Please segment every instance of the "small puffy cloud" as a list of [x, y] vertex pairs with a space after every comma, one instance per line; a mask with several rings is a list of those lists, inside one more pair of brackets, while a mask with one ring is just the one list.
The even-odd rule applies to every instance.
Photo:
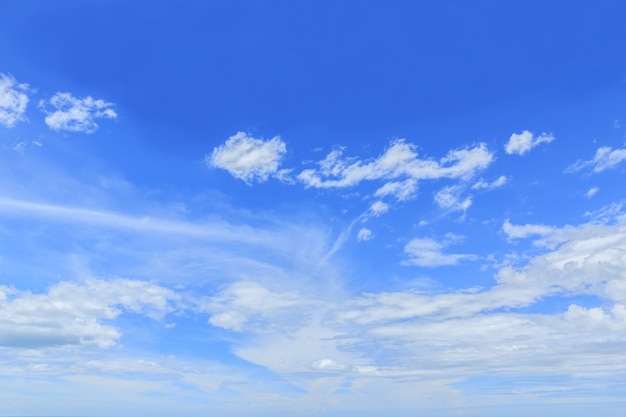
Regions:
[[621, 163], [626, 159], [626, 148], [613, 150], [611, 147], [601, 147], [597, 150], [593, 159], [586, 161], [579, 160], [564, 171], [569, 173], [579, 171], [588, 167], [592, 167], [592, 173], [598, 173], [608, 169], [612, 169]]
[[597, 187], [592, 187], [585, 193], [585, 197], [588, 198], [592, 198], [599, 190], [599, 188]]
[[471, 206], [472, 202], [471, 196], [462, 200], [461, 194], [463, 187], [456, 185], [452, 186], [445, 187], [439, 191], [435, 194], [434, 199], [437, 204], [440, 208], [457, 211], [465, 211]]
[[526, 238], [530, 236], [537, 235], [544, 236], [549, 234], [553, 232], [556, 228], [548, 226], [532, 224], [520, 225], [515, 225], [511, 224], [507, 218], [502, 227], [502, 231], [506, 234], [509, 239], [521, 239]]
[[[480, 144], [471, 148], [453, 150], [438, 161], [431, 159], [422, 159], [418, 157], [415, 145], [408, 143], [404, 140], [397, 140], [392, 142], [384, 154], [367, 163], [356, 158], [343, 158], [343, 149], [335, 149], [323, 160], [318, 163], [320, 169], [306, 169], [296, 177], [308, 187], [323, 188], [336, 188], [354, 186], [365, 180], [376, 180], [411, 179], [415, 180], [448, 178], [449, 179], [466, 179], [471, 177], [477, 172], [487, 167], [493, 160], [493, 155], [487, 148], [485, 144]], [[380, 192], [391, 194], [392, 190], [399, 191], [403, 189], [409, 190], [412, 183], [405, 183], [401, 185], [392, 185]]]
[[508, 180], [506, 176], [502, 175], [491, 183], [487, 182], [482, 179], [475, 183], [472, 187], [472, 189], [485, 189], [489, 190], [493, 189], [498, 188], [506, 184]]
[[508, 142], [505, 146], [506, 153], [510, 155], [513, 154], [523, 155], [535, 147], [542, 143], [549, 143], [555, 140], [554, 136], [551, 134], [543, 133], [537, 137], [534, 137], [530, 131], [525, 130], [520, 134], [512, 134]]
[[215, 148], [210, 156], [205, 157], [205, 162], [210, 166], [227, 170], [231, 175], [244, 181], [249, 184], [254, 180], [261, 182], [267, 180], [269, 176], [273, 175], [284, 176], [282, 171], [277, 171], [282, 158], [286, 152], [286, 145], [278, 135], [266, 141], [252, 137], [243, 132], [238, 132], [226, 141], [225, 144]]
[[94, 99], [90, 96], [83, 98], [76, 98], [72, 94], [59, 92], [53, 95], [49, 101], [43, 100], [39, 103], [39, 107], [46, 113], [45, 122], [52, 130], [57, 131], [81, 132], [89, 134], [94, 133], [99, 127], [95, 120], [98, 119], [116, 119], [117, 115], [113, 108], [114, 104], [98, 99]]
[[394, 197], [397, 201], [405, 201], [414, 198], [417, 190], [417, 180], [411, 178], [404, 181], [396, 182], [389, 182], [385, 184], [377, 190], [374, 194], [375, 197], [381, 197], [390, 196]]
[[379, 216], [385, 213], [389, 210], [389, 205], [381, 201], [376, 201], [370, 206], [370, 210], [373, 216]]
[[373, 234], [371, 230], [366, 228], [361, 228], [358, 233], [357, 236], [358, 241], [367, 241], [371, 239]]
[[10, 75], [0, 73], [0, 125], [10, 128], [15, 126], [18, 122], [27, 120], [25, 114], [26, 108], [29, 101], [29, 94], [31, 90], [27, 84], [23, 83], [19, 83]]
[[445, 248], [459, 239], [446, 239], [441, 241], [437, 241], [431, 238], [416, 238], [407, 243], [404, 250], [410, 257], [403, 263], [407, 265], [414, 265], [428, 267], [434, 267], [448, 265], [455, 265], [464, 260], [472, 260], [476, 258], [474, 255], [466, 254], [450, 254], [442, 252]]

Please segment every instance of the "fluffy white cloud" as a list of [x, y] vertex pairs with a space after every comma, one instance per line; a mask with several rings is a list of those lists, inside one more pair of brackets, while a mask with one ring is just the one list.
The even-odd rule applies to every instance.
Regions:
[[15, 126], [18, 122], [27, 120], [25, 114], [26, 108], [29, 101], [29, 94], [31, 90], [27, 84], [23, 83], [19, 83], [10, 75], [0, 73], [0, 124], [10, 128]]
[[[353, 186], [365, 180], [396, 179], [404, 177], [408, 179], [416, 180], [446, 178], [469, 178], [479, 171], [486, 168], [493, 160], [493, 155], [484, 144], [469, 148], [450, 151], [447, 155], [438, 161], [431, 159], [419, 159], [414, 145], [403, 140], [398, 140], [391, 143], [385, 153], [374, 160], [369, 162], [364, 162], [355, 158], [342, 158], [343, 149], [337, 149], [328, 154], [326, 158], [318, 163], [319, 169], [308, 169], [301, 172], [297, 178], [308, 187], [323, 188], [344, 187]], [[404, 183], [403, 187], [411, 186]], [[381, 192], [387, 193], [390, 189]]]
[[593, 159], [586, 161], [578, 161], [566, 169], [568, 173], [579, 171], [588, 167], [592, 167], [592, 173], [598, 173], [608, 169], [612, 169], [616, 167], [626, 159], [626, 149], [618, 149], [614, 150], [610, 147], [601, 147], [597, 150]]
[[286, 152], [286, 145], [278, 136], [266, 141], [252, 137], [243, 132], [238, 132], [227, 140], [224, 145], [215, 148], [210, 156], [205, 157], [206, 164], [210, 166], [227, 170], [232, 175], [250, 184], [253, 180], [262, 181], [267, 180], [269, 176], [273, 175], [280, 176], [278, 169], [282, 158]]
[[366, 228], [361, 228], [358, 233], [357, 235], [357, 239], [360, 241], [367, 241], [371, 239], [373, 234], [371, 230]]
[[446, 247], [453, 243], [455, 239], [446, 239], [439, 241], [429, 238], [415, 238], [406, 244], [404, 251], [409, 255], [409, 259], [403, 262], [408, 265], [414, 265], [428, 267], [432, 267], [448, 265], [455, 265], [464, 260], [472, 260], [476, 258], [474, 255], [466, 254], [450, 254], [442, 252]]
[[113, 345], [121, 333], [116, 328], [100, 321], [114, 319], [121, 314], [123, 310], [157, 319], [172, 311], [173, 305], [180, 297], [170, 290], [148, 282], [123, 279], [108, 280], [90, 279], [81, 284], [73, 282], [60, 282], [51, 287], [47, 293], [36, 294], [7, 287], [0, 287], [0, 346], [27, 348], [53, 347], [70, 345], [107, 347]]
[[519, 134], [512, 134], [508, 142], [505, 146], [505, 150], [507, 154], [514, 154], [523, 155], [535, 147], [542, 143], [549, 143], [555, 140], [554, 135], [543, 133], [537, 137], [534, 137], [532, 133], [526, 130]]
[[531, 224], [521, 225], [514, 225], [510, 223], [509, 219], [506, 219], [502, 227], [502, 231], [506, 234], [509, 239], [521, 239], [526, 238], [530, 236], [537, 235], [543, 236], [551, 233], [556, 229], [553, 227], [542, 225]]
[[[45, 122], [52, 130], [61, 131], [81, 132], [90, 134], [95, 132], [99, 127], [95, 120], [98, 119], [113, 119], [117, 118], [117, 114], [113, 109], [113, 104], [100, 99], [94, 99], [90, 96], [81, 99], [75, 97], [71, 94], [58, 92], [51, 97], [49, 101], [43, 100], [39, 103], [39, 107], [46, 113]], [[48, 109], [52, 106], [52, 110]]]

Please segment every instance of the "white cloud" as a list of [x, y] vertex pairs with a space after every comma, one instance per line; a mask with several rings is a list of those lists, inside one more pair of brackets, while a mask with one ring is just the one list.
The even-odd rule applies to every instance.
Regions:
[[[269, 176], [279, 174], [278, 168], [282, 158], [286, 152], [286, 146], [278, 135], [266, 141], [252, 137], [243, 132], [238, 132], [226, 141], [225, 144], [215, 148], [210, 156], [205, 157], [206, 164], [210, 166], [227, 170], [232, 175], [250, 184], [254, 179], [261, 182], [267, 180]], [[284, 176], [284, 171], [280, 176]]]
[[472, 189], [486, 189], [490, 190], [493, 189], [498, 188], [504, 185], [508, 182], [508, 178], [506, 176], [502, 175], [492, 182], [491, 183], [487, 182], [482, 179], [475, 183], [472, 187]]
[[7, 287], [0, 287], [0, 324], [2, 328], [0, 335], [0, 346], [28, 348], [54, 347], [71, 345], [109, 347], [122, 335], [118, 329], [110, 325], [102, 324], [100, 320], [111, 320], [120, 315], [123, 310], [157, 319], [161, 318], [173, 310], [172, 303], [179, 300], [179, 296], [170, 290], [148, 282], [123, 279], [106, 280], [90, 279], [81, 284], [73, 282], [60, 282], [51, 287], [47, 293], [36, 294]]
[[0, 73], [0, 125], [10, 128], [15, 126], [19, 122], [27, 120], [25, 113], [29, 99], [29, 94], [32, 91], [28, 85], [24, 83], [19, 83], [10, 75]]
[[428, 267], [434, 267], [448, 265], [455, 265], [464, 260], [472, 260], [476, 258], [474, 255], [466, 254], [452, 254], [444, 253], [443, 250], [457, 239], [448, 239], [439, 241], [429, 238], [415, 238], [406, 244], [404, 251], [409, 255], [409, 259], [404, 262], [404, 264]]
[[585, 197], [590, 199], [591, 198], [599, 191], [599, 188], [597, 187], [592, 187], [585, 193]]
[[502, 227], [502, 231], [506, 234], [509, 239], [523, 239], [535, 235], [545, 236], [553, 232], [556, 228], [548, 226], [534, 224], [518, 225], [514, 225], [510, 223], [509, 219], [506, 219]]
[[[99, 127], [95, 120], [98, 119], [116, 119], [117, 115], [113, 108], [113, 104], [100, 99], [94, 99], [90, 96], [81, 99], [75, 97], [71, 94], [58, 92], [48, 101], [44, 100], [40, 101], [39, 106], [46, 114], [45, 122], [53, 131], [62, 131], [81, 132], [89, 134], [94, 133]], [[48, 110], [49, 106], [54, 109]]]
[[311, 302], [304, 300], [297, 292], [272, 292], [257, 282], [247, 281], [239, 281], [228, 286], [218, 294], [202, 303], [200, 310], [211, 313], [209, 323], [215, 326], [235, 331], [247, 330], [262, 333], [278, 327], [288, 327], [302, 318], [295, 311]]
[[323, 160], [319, 162], [320, 170], [308, 169], [301, 172], [297, 178], [308, 187], [323, 188], [344, 187], [353, 186], [365, 180], [396, 179], [403, 177], [414, 180], [448, 178], [468, 178], [472, 176], [478, 171], [486, 168], [493, 161], [493, 154], [488, 151], [485, 144], [481, 144], [475, 147], [450, 151], [447, 155], [438, 161], [431, 159], [419, 159], [414, 145], [408, 143], [404, 140], [397, 140], [392, 142], [384, 154], [369, 162], [364, 162], [355, 158], [342, 158], [343, 149], [337, 149], [333, 151]]
[[396, 200], [400, 201], [404, 201], [409, 200], [415, 197], [417, 190], [417, 182], [414, 178], [410, 178], [404, 181], [396, 182], [389, 182], [385, 184], [377, 190], [374, 194], [375, 197], [384, 197], [389, 195], [393, 196]]
[[543, 133], [539, 136], [535, 138], [531, 132], [526, 130], [519, 134], [512, 134], [508, 142], [505, 146], [505, 150], [507, 154], [514, 154], [523, 155], [535, 147], [542, 143], [549, 143], [555, 140], [554, 136], [551, 134]]
[[612, 169], [616, 167], [626, 159], [626, 149], [618, 149], [614, 150], [610, 147], [601, 147], [597, 150], [593, 159], [586, 161], [582, 161], [580, 160], [568, 167], [565, 171], [569, 173], [579, 171], [588, 167], [592, 167], [592, 173], [598, 173], [608, 169]]
[[370, 211], [373, 216], [379, 216], [385, 213], [390, 209], [389, 205], [381, 201], [375, 201], [370, 207]]
[[361, 228], [358, 233], [357, 236], [358, 241], [367, 241], [371, 239], [373, 235], [371, 230], [366, 228]]
[[443, 188], [435, 194], [434, 199], [440, 208], [458, 211], [466, 211], [472, 204], [472, 198], [468, 197], [462, 200], [461, 194], [463, 187], [459, 185], [449, 186]]

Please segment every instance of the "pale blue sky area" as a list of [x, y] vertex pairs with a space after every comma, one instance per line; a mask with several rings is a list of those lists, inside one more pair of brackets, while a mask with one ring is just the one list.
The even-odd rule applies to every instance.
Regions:
[[138, 416], [204, 415], [245, 416], [529, 416], [626, 415], [626, 189], [623, 185], [626, 163], [626, 3], [619, 1], [582, 2], [444, 1], [40, 1], [23, 0], [0, 3], [0, 415]]

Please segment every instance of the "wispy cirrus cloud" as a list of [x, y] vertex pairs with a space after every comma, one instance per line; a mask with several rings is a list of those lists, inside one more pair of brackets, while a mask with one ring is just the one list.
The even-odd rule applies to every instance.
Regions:
[[0, 125], [10, 128], [15, 126], [19, 122], [27, 121], [25, 114], [29, 100], [29, 96], [33, 91], [28, 84], [22, 83], [18, 83], [13, 76], [2, 73], [0, 73]]
[[524, 130], [520, 135], [515, 133], [511, 135], [509, 140], [505, 145], [505, 152], [510, 155], [512, 154], [523, 155], [542, 143], [549, 143], [555, 140], [555, 137], [551, 134], [543, 133], [536, 138], [529, 130]]
[[614, 150], [612, 147], [604, 146], [597, 149], [595, 156], [590, 160], [585, 160], [587, 161], [580, 160], [569, 166], [565, 171], [567, 173], [577, 172], [590, 167], [593, 173], [599, 173], [606, 170], [615, 168], [624, 161], [626, 160], [626, 148]]
[[117, 119], [117, 113], [113, 110], [114, 104], [100, 99], [94, 99], [90, 96], [83, 98], [74, 97], [71, 93], [63, 92], [58, 92], [52, 96], [49, 100], [41, 100], [39, 104], [40, 109], [46, 114], [45, 121], [49, 128], [55, 131], [59, 131], [80, 132], [90, 134], [95, 132], [99, 127], [95, 119]]
[[402, 263], [406, 265], [413, 265], [427, 267], [435, 267], [449, 265], [455, 265], [464, 260], [475, 260], [476, 256], [471, 254], [445, 253], [444, 250], [449, 246], [461, 239], [456, 236], [451, 235], [443, 239], [437, 240], [430, 238], [417, 238], [413, 239], [406, 244], [404, 248], [405, 253], [410, 257]]
[[488, 182], [482, 179], [481, 179], [474, 184], [474, 185], [470, 188], [479, 190], [482, 189], [490, 190], [493, 189], [498, 188], [505, 185], [508, 181], [508, 179], [506, 176], [502, 175], [495, 180], [491, 182]]
[[548, 226], [535, 224], [515, 225], [510, 223], [509, 219], [506, 219], [502, 227], [502, 231], [506, 234], [508, 239], [523, 239], [528, 237], [537, 235], [542, 236], [548, 235], [553, 232], [556, 228]]
[[266, 181], [271, 176], [280, 176], [279, 166], [286, 151], [286, 145], [278, 135], [268, 140], [255, 138], [243, 132], [237, 132], [222, 145], [215, 148], [210, 156], [205, 156], [205, 161], [208, 166], [227, 170], [233, 176], [249, 184], [256, 180], [260, 182]]

